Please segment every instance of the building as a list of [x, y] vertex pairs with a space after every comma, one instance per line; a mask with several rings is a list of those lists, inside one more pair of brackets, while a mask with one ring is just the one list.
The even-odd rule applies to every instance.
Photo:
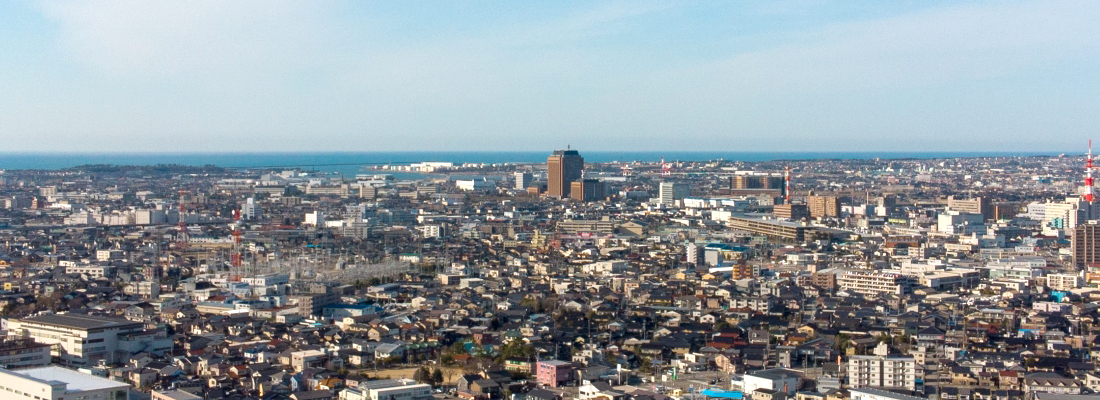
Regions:
[[865, 388], [849, 389], [849, 399], [852, 400], [927, 400], [927, 398], [902, 394], [880, 389], [870, 388], [863, 387]]
[[811, 227], [791, 222], [744, 217], [731, 217], [728, 225], [732, 228], [745, 231], [755, 235], [762, 235], [772, 239], [776, 239], [782, 241], [789, 241], [802, 242], [813, 236], [814, 229]]
[[582, 171], [584, 167], [584, 159], [580, 156], [578, 151], [569, 149], [565, 150], [557, 150], [549, 157], [547, 162], [548, 168], [548, 186], [547, 195], [552, 197], [561, 198], [569, 197], [572, 187], [572, 182], [582, 178]]
[[155, 390], [151, 392], [151, 400], [202, 400], [203, 397], [184, 391], [178, 390], [173, 390], [157, 391]]
[[325, 214], [321, 211], [313, 211], [313, 212], [305, 214], [303, 225], [311, 225], [320, 227], [324, 225], [325, 219], [326, 221]]
[[976, 197], [972, 199], [957, 199], [952, 196], [948, 198], [947, 208], [962, 213], [977, 214], [982, 216], [983, 220], [989, 220], [995, 218], [994, 210], [988, 197]]
[[571, 183], [570, 196], [572, 199], [580, 201], [597, 201], [605, 199], [607, 195], [606, 185], [602, 181], [595, 179], [581, 179]]
[[730, 178], [730, 189], [770, 189], [785, 190], [785, 182], [783, 177], [779, 176], [742, 175], [737, 175]]
[[243, 220], [250, 221], [258, 220], [262, 218], [262, 210], [259, 204], [256, 203], [254, 198], [247, 198], [246, 203], [241, 206], [241, 217]]
[[613, 234], [618, 226], [616, 222], [608, 220], [558, 220], [555, 225], [560, 232], [568, 234], [588, 233], [601, 234]]
[[314, 315], [320, 315], [324, 306], [331, 304], [338, 303], [340, 299], [339, 295], [335, 293], [325, 293], [327, 294], [305, 295], [294, 297], [297, 302], [297, 307], [300, 315], [307, 318]]
[[571, 363], [563, 361], [551, 360], [537, 362], [536, 373], [537, 383], [543, 385], [553, 387], [557, 387], [561, 386], [572, 379], [572, 374], [573, 368]]
[[799, 220], [810, 217], [810, 211], [806, 204], [783, 204], [774, 206], [773, 212], [776, 218], [780, 218], [792, 220]]
[[943, 233], [957, 235], [969, 235], [973, 233], [985, 234], [986, 228], [981, 214], [960, 212], [958, 211], [948, 210], [937, 215], [937, 231]]
[[854, 355], [849, 358], [848, 365], [848, 383], [850, 388], [872, 387], [890, 389], [902, 389], [912, 391], [917, 390], [918, 382], [922, 382], [922, 376], [914, 358], [910, 357], [893, 357], [861, 355]]
[[62, 264], [65, 268], [65, 274], [73, 274], [86, 275], [90, 278], [97, 279], [111, 275], [112, 267], [108, 265], [99, 265], [79, 264], [75, 264], [68, 265]]
[[1073, 229], [1072, 240], [1072, 252], [1074, 265], [1080, 268], [1090, 266], [1094, 264], [1100, 264], [1100, 225], [1093, 223], [1087, 223], [1080, 225]]
[[668, 206], [675, 205], [677, 200], [684, 199], [690, 195], [690, 188], [687, 184], [672, 182], [661, 182], [659, 185], [659, 194], [658, 199], [661, 204]]
[[20, 399], [61, 400], [97, 399], [106, 400], [128, 400], [130, 388], [129, 384], [95, 376], [64, 368], [53, 366], [18, 370], [10, 370], [0, 369], [0, 392], [9, 392], [4, 398]]
[[840, 216], [841, 209], [838, 197], [834, 196], [809, 196], [807, 199], [807, 203], [809, 210], [809, 214], [811, 218], [836, 218]]
[[910, 276], [899, 273], [891, 272], [859, 270], [853, 270], [837, 275], [837, 284], [839, 289], [861, 294], [880, 296], [889, 294], [901, 296], [911, 293], [916, 280]]
[[380, 380], [360, 382], [355, 388], [345, 388], [338, 393], [338, 400], [420, 400], [433, 398], [431, 385], [425, 384], [419, 384], [409, 379], [384, 379]]
[[291, 360], [290, 365], [297, 373], [307, 368], [324, 368], [326, 362], [328, 361], [329, 357], [325, 352], [318, 350], [306, 350], [293, 352], [290, 355]]
[[530, 172], [522, 171], [518, 171], [514, 173], [515, 180], [515, 184], [514, 188], [517, 190], [526, 190], [530, 186], [533, 181], [533, 176]]
[[37, 342], [54, 346], [50, 353], [64, 365], [83, 366], [92, 365], [100, 359], [113, 364], [133, 353], [144, 351], [156, 354], [160, 354], [172, 349], [173, 342], [161, 331], [145, 331], [143, 323], [130, 321], [125, 319], [77, 314], [63, 314], [61, 315], [42, 315], [9, 322], [9, 335], [31, 338]]
[[39, 343], [30, 338], [7, 338], [0, 341], [0, 367], [11, 369], [33, 366], [44, 366], [51, 364], [51, 345]]
[[1082, 278], [1073, 274], [1051, 274], [1046, 276], [1048, 288], [1055, 291], [1067, 291], [1079, 288], [1082, 284]]
[[777, 392], [783, 393], [787, 396], [793, 396], [800, 389], [802, 382], [802, 375], [796, 371], [784, 369], [768, 369], [745, 374], [743, 378], [743, 393], [754, 393], [758, 390], [771, 390]]
[[482, 178], [477, 179], [461, 180], [455, 180], [455, 186], [459, 189], [465, 191], [487, 191], [493, 189], [495, 186], [495, 181], [492, 181]]

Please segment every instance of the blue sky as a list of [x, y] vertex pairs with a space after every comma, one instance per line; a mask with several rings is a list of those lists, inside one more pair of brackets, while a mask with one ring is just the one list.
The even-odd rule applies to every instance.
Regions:
[[978, 2], [881, 1], [676, 1], [570, 2], [404, 1], [392, 2], [266, 1], [76, 2], [0, 1], [0, 151], [102, 152], [107, 151], [236, 151], [541, 150], [572, 146], [588, 150], [871, 151], [1078, 151], [1100, 126], [1100, 2], [1020, 1]]

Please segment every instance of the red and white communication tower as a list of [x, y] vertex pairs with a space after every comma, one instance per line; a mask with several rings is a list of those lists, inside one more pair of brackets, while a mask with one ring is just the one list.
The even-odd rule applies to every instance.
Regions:
[[235, 223], [233, 233], [233, 246], [231, 260], [232, 268], [230, 276], [230, 281], [241, 281], [241, 261], [242, 257], [241, 252], [241, 241], [240, 222], [241, 214], [240, 209], [236, 209], [233, 214]]
[[670, 176], [671, 174], [671, 165], [666, 163], [663, 157], [661, 157], [661, 164], [662, 176]]
[[1086, 167], [1085, 186], [1083, 195], [1084, 201], [1092, 202], [1095, 197], [1093, 183], [1094, 185], [1092, 172], [1094, 168], [1093, 163], [1091, 139], [1089, 141], [1089, 147], [1086, 160]]
[[788, 165], [785, 169], [784, 177], [785, 183], [784, 193], [785, 195], [785, 200], [784, 204], [790, 204], [790, 169]]

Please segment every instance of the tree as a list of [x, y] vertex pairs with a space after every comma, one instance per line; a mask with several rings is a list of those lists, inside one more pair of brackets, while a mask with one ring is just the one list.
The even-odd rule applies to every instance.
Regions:
[[444, 382], [444, 378], [441, 370], [437, 368], [436, 368], [432, 374], [431, 376], [431, 380], [434, 385], [438, 386], [443, 384]]

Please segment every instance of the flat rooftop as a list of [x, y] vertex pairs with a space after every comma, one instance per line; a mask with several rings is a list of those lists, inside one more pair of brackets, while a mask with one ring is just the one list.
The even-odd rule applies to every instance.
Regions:
[[17, 370], [13, 371], [9, 370], [2, 371], [9, 374], [18, 375], [49, 384], [63, 383], [67, 384], [67, 392], [86, 391], [93, 390], [117, 388], [130, 388], [129, 384], [95, 376], [77, 371], [55, 366], [43, 367]]
[[56, 314], [52, 315], [45, 315], [27, 318], [20, 320], [22, 322], [28, 322], [47, 325], [51, 325], [73, 329], [93, 329], [117, 327], [137, 325], [141, 327], [141, 323], [131, 321], [121, 318], [95, 316], [83, 314]]

